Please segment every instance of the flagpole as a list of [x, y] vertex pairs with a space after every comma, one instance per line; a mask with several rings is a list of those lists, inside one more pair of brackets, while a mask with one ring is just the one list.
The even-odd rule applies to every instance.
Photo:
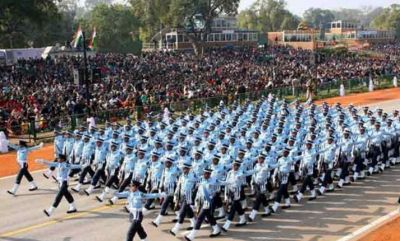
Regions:
[[87, 110], [88, 118], [90, 118], [91, 114], [90, 105], [89, 86], [87, 66], [87, 61], [86, 44], [85, 33], [86, 32], [82, 31], [83, 42], [83, 46], [84, 64], [84, 80], [86, 87], [86, 94], [87, 106]]

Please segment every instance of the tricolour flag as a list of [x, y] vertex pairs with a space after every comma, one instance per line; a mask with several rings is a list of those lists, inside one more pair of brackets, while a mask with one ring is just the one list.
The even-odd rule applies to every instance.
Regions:
[[91, 38], [90, 45], [89, 43], [89, 48], [92, 50], [96, 50], [97, 48], [97, 38], [96, 33], [96, 29], [94, 26], [93, 32]]
[[82, 47], [83, 41], [83, 34], [80, 26], [79, 26], [77, 31], [74, 36], [74, 40], [73, 38], [71, 45], [75, 48]]

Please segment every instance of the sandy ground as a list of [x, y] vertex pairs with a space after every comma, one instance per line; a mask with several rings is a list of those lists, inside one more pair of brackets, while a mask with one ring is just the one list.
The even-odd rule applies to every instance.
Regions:
[[[129, 226], [127, 214], [122, 209], [123, 201], [118, 205], [110, 207], [96, 201], [94, 195], [90, 197], [83, 195], [73, 194], [80, 212], [70, 215], [65, 214], [67, 205], [64, 199], [52, 218], [48, 218], [42, 213], [42, 209], [49, 207], [53, 201], [58, 186], [53, 181], [44, 179], [40, 171], [33, 174], [40, 188], [37, 192], [29, 192], [25, 179], [16, 198], [6, 194], [5, 190], [13, 185], [15, 176], [3, 177], [16, 174], [18, 167], [15, 160], [15, 153], [0, 155], [0, 186], [0, 241], [115, 241], [124, 240]], [[380, 175], [374, 176], [350, 186], [341, 191], [331, 193], [312, 202], [304, 202], [270, 217], [261, 220], [258, 216], [257, 222], [241, 228], [233, 227], [231, 231], [212, 240], [336, 240], [351, 233], [398, 208], [397, 199], [400, 192], [399, 180], [400, 168], [396, 167]], [[399, 88], [326, 100], [330, 103], [340, 102], [344, 104], [349, 104], [379, 106], [389, 111], [400, 107], [400, 93]], [[149, 240], [178, 240], [183, 239], [181, 233], [176, 237], [171, 236], [167, 231], [174, 226], [170, 221], [173, 217], [169, 215], [158, 230], [148, 223], [156, 216], [158, 209], [148, 215], [143, 222], [145, 228], [149, 235]], [[400, 240], [399, 235], [400, 219], [396, 219], [389, 223], [359, 240]], [[38, 170], [44, 167], [31, 162], [37, 158], [53, 159], [52, 146], [49, 145], [29, 155], [30, 170]], [[209, 228], [202, 228], [198, 240], [208, 240]], [[189, 226], [187, 221], [183, 227]]]

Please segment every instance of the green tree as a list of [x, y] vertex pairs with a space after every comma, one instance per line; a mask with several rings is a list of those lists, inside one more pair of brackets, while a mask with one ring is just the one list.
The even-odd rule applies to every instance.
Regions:
[[335, 20], [335, 16], [334, 15], [330, 10], [326, 10], [318, 8], [311, 8], [305, 11], [303, 16], [305, 21], [307, 21], [311, 26], [315, 28], [319, 28], [321, 24], [325, 24], [331, 22]]
[[129, 0], [130, 4], [131, 4], [134, 15], [141, 21], [140, 36], [141, 39], [146, 42], [149, 42], [152, 37], [158, 33], [168, 25], [169, 21], [169, 12], [171, 0]]
[[[167, 18], [168, 20], [168, 26], [175, 28], [182, 28], [186, 29], [185, 34], [191, 43], [196, 54], [200, 54], [200, 48], [204, 46], [204, 42], [211, 30], [212, 23], [215, 18], [222, 14], [231, 15], [236, 15], [240, 0], [172, 0], [170, 6]], [[200, 21], [203, 26], [199, 27]]]
[[31, 26], [43, 26], [49, 19], [54, 18], [57, 14], [57, 7], [52, 0], [2, 0], [0, 3], [0, 46], [4, 48], [26, 47], [28, 40], [26, 37], [26, 33], [33, 30], [28, 26], [27, 28], [27, 22]]
[[93, 27], [96, 27], [97, 35], [98, 51], [103, 52], [135, 53], [136, 54], [140, 53], [141, 47], [141, 43], [139, 40], [139, 32], [140, 22], [133, 14], [129, 7], [122, 5], [115, 5], [99, 4], [91, 11], [85, 19], [81, 19], [80, 21], [86, 32], [87, 39], [90, 37], [90, 33]]
[[299, 18], [294, 15], [286, 9], [286, 2], [281, 0], [282, 1], [272, 0], [257, 0], [249, 9], [245, 10], [240, 13], [238, 18], [239, 22], [239, 26], [245, 28], [254, 29], [263, 32], [267, 32], [280, 31], [286, 29], [290, 30], [292, 29], [296, 29], [300, 21]]
[[385, 8], [382, 13], [375, 18], [372, 22], [371, 25], [376, 28], [384, 30], [394, 30], [395, 32], [396, 38], [399, 39], [400, 37], [400, 4], [392, 4], [389, 8]]

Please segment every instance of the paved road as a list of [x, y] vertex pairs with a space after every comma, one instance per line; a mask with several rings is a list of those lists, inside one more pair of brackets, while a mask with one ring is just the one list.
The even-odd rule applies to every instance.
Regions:
[[[262, 219], [258, 218], [257, 222], [241, 228], [233, 228], [226, 234], [213, 240], [324, 240], [336, 240], [358, 229], [398, 208], [396, 204], [400, 189], [400, 165], [380, 175], [370, 177], [336, 192], [331, 193], [312, 202], [305, 202], [267, 218]], [[40, 173], [35, 173], [34, 176], [40, 188], [37, 192], [29, 192], [26, 180], [21, 186], [18, 196], [14, 197], [6, 194], [5, 190], [13, 185], [14, 177], [0, 179], [0, 241], [123, 241], [129, 225], [127, 215], [122, 209], [122, 204], [111, 207], [97, 202], [93, 196], [89, 197], [74, 194], [78, 208], [80, 212], [70, 215], [64, 214], [68, 207], [64, 199], [52, 218], [48, 218], [42, 213], [42, 209], [47, 208], [53, 201], [57, 187], [53, 181], [45, 180]], [[156, 213], [150, 213], [144, 221], [144, 225], [149, 235], [149, 240], [162, 240], [166, 241], [183, 239], [180, 233], [177, 238], [172, 236], [167, 232], [174, 225], [170, 222], [172, 216], [166, 218], [158, 230], [148, 223], [155, 217]], [[389, 110], [399, 105], [400, 101], [383, 102], [379, 106]], [[204, 227], [196, 240], [208, 240], [209, 227]], [[190, 224], [185, 223], [185, 228]]]

